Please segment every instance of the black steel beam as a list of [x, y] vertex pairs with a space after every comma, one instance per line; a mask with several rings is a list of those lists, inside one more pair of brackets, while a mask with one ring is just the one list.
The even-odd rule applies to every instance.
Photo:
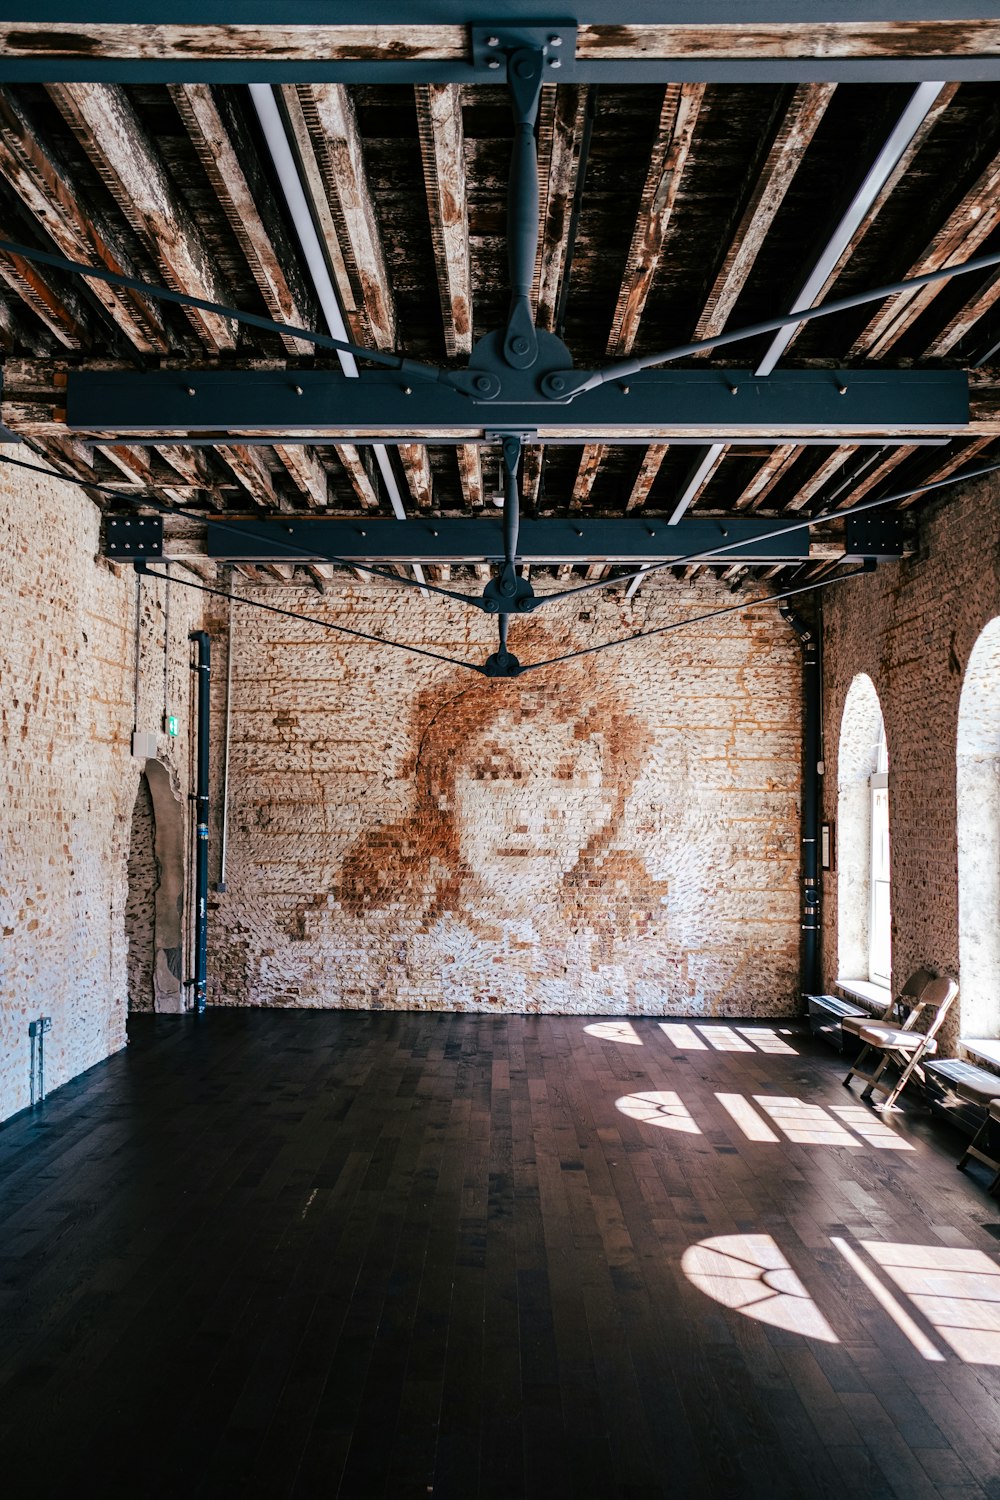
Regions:
[[357, 380], [333, 371], [73, 371], [68, 376], [66, 418], [69, 428], [86, 434], [270, 434], [311, 442], [339, 442], [351, 439], [446, 442], [475, 440], [511, 430], [557, 442], [667, 440], [682, 433], [725, 441], [728, 434], [770, 432], [804, 437], [903, 436], [962, 432], [969, 420], [968, 380], [962, 371], [781, 370], [762, 378], [747, 370], [673, 369], [649, 371], [587, 392], [565, 406], [543, 399], [478, 403], [443, 385], [413, 382], [395, 372], [367, 372]]
[[[231, 526], [216, 520], [207, 522], [207, 555], [216, 560], [259, 562], [294, 562], [289, 548], [297, 549], [303, 561], [337, 557], [350, 561], [447, 563], [502, 562], [504, 555], [503, 521], [497, 517], [413, 520], [287, 518], [277, 521], [240, 520]], [[746, 539], [746, 546], [724, 554], [727, 561], [756, 562], [800, 561], [810, 555], [807, 531], [758, 542], [757, 538], [774, 529], [774, 522], [750, 519], [689, 519], [674, 527], [662, 519], [521, 519], [516, 557], [525, 563], [649, 562], [670, 560]]]

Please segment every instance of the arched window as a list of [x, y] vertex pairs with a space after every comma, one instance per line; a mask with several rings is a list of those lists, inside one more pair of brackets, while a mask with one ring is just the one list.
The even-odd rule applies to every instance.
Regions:
[[957, 810], [961, 1008], [961, 1030], [969, 1038], [1000, 1038], [1000, 616], [989, 623], [978, 638], [968, 662], [960, 700], [957, 739]]
[[851, 684], [844, 706], [838, 754], [838, 817], [837, 840], [838, 891], [838, 976], [888, 987], [891, 983], [891, 912], [890, 891], [888, 757], [883, 717], [876, 689], [870, 678], [860, 673]]

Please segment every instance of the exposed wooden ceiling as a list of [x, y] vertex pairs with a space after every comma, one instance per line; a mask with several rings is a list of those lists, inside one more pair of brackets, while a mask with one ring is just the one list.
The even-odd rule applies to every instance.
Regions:
[[[543, 206], [534, 292], [539, 326], [561, 334], [581, 366], [665, 347], [786, 312], [913, 92], [911, 83], [686, 84], [545, 86], [537, 130]], [[18, 83], [0, 87], [0, 218], [10, 238], [294, 324], [326, 326], [246, 87], [197, 84]], [[280, 87], [287, 131], [352, 339], [461, 367], [478, 337], [503, 323], [507, 311], [506, 198], [512, 129], [507, 91], [493, 86], [319, 84]], [[3, 421], [67, 474], [122, 490], [156, 486], [169, 501], [201, 513], [393, 513], [371, 450], [355, 445], [184, 446], [90, 445], [61, 422], [65, 371], [80, 365], [326, 367], [337, 362], [297, 341], [0, 255], [0, 343], [5, 355]], [[670, 515], [687, 489], [691, 514], [802, 516], [950, 474], [969, 460], [1000, 456], [1000, 382], [988, 367], [975, 371], [970, 433], [943, 446], [769, 443], [718, 447], [694, 488], [688, 481], [705, 450], [676, 444], [529, 447], [524, 467], [525, 507], [536, 515]], [[841, 295], [955, 263], [1000, 246], [1000, 84], [947, 83], [827, 279], [822, 296]], [[1000, 338], [1000, 271], [938, 284], [801, 328], [781, 358], [784, 366], [973, 367]], [[390, 457], [405, 507], [414, 514], [467, 515], [484, 509], [498, 489], [498, 450], [469, 443], [426, 448], [413, 442], [393, 449]], [[759, 337], [719, 352], [718, 365], [755, 367], [769, 344]], [[796, 575], [816, 579], [838, 565], [828, 546]], [[731, 582], [782, 570], [717, 566]], [[267, 576], [301, 580], [305, 573], [282, 565]], [[333, 570], [308, 572], [321, 587]]]

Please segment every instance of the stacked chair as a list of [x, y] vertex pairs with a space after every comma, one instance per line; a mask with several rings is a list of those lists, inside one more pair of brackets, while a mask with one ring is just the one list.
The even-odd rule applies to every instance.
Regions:
[[889, 1005], [880, 1020], [862, 1016], [844, 1018], [843, 1029], [858, 1035], [863, 1047], [843, 1082], [848, 1088], [855, 1077], [866, 1083], [861, 1097], [869, 1103], [874, 1092], [886, 1096], [877, 1107], [890, 1111], [913, 1075], [924, 1084], [922, 1060], [937, 1051], [936, 1036], [958, 994], [958, 985], [950, 978], [933, 976], [928, 970], [919, 970], [909, 978], [900, 993]]
[[[970, 1157], [982, 1162], [994, 1171], [994, 1176], [989, 1186], [989, 1191], [994, 1194], [1000, 1187], [1000, 1160], [989, 1154], [991, 1131], [1000, 1131], [1000, 1096], [993, 1098], [988, 1105], [986, 1116], [980, 1129], [967, 1146], [958, 1164], [959, 1170], [964, 1170]], [[1000, 1090], [1000, 1077], [997, 1081]]]

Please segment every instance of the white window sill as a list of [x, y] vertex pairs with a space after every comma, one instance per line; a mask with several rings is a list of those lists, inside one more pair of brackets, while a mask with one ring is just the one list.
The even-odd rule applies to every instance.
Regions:
[[1000, 1040], [984, 1039], [971, 1039], [962, 1037], [960, 1041], [960, 1046], [964, 1051], [981, 1060], [1000, 1068]]
[[867, 980], [838, 977], [835, 981], [836, 987], [847, 994], [875, 1007], [883, 1013], [891, 1000], [891, 988]]

